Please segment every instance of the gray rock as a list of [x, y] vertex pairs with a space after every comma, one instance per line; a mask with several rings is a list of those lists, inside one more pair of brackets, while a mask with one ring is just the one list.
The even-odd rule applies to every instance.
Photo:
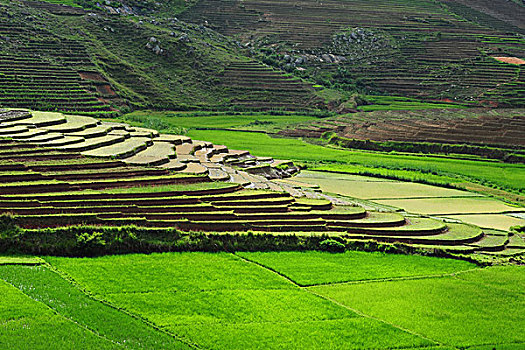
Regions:
[[321, 55], [322, 60], [328, 63], [332, 63], [333, 61], [332, 57], [330, 56], [333, 56], [328, 54], [325, 54]]
[[151, 50], [157, 55], [161, 55], [160, 54], [164, 53], [164, 50], [159, 47], [161, 46], [157, 45]]
[[184, 42], [188, 43], [192, 41], [190, 39], [188, 35], [188, 34], [185, 33], [181, 35], [177, 40], [179, 42]]

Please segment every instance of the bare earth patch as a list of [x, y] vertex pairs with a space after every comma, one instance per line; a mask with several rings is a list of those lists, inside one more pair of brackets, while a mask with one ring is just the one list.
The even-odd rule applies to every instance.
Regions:
[[495, 59], [501, 62], [513, 64], [520, 65], [525, 64], [525, 60], [515, 57], [492, 57]]

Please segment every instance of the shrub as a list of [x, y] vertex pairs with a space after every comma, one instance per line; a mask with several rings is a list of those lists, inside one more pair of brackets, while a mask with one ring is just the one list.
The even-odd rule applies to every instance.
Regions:
[[514, 226], [510, 227], [510, 230], [513, 231], [520, 233], [525, 233], [525, 225], [519, 226], [521, 225], [516, 225], [518, 226]]
[[321, 241], [319, 244], [320, 249], [324, 251], [335, 253], [340, 253], [344, 252], [346, 248], [344, 244], [340, 242], [333, 239], [328, 239]]
[[89, 255], [100, 254], [100, 252], [106, 246], [106, 242], [103, 237], [105, 235], [101, 232], [93, 232], [91, 233], [87, 232], [84, 232], [77, 234], [76, 239], [78, 249], [85, 254]]
[[21, 229], [16, 225], [16, 221], [14, 217], [11, 213], [3, 213], [1, 214], [0, 215], [0, 237], [4, 238], [5, 237], [13, 237], [18, 235], [21, 231]]

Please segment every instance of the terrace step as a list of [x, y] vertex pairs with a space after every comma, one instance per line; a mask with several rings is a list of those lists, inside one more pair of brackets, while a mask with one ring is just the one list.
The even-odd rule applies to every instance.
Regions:
[[146, 149], [150, 146], [153, 145], [153, 141], [149, 138], [145, 137], [132, 137], [128, 139], [118, 143], [107, 146], [99, 147], [95, 149], [87, 151], [82, 152], [81, 154], [87, 156], [106, 158], [127, 158], [136, 154]]
[[171, 158], [176, 157], [175, 146], [169, 143], [163, 142], [157, 142], [154, 140], [152, 145], [130, 157], [124, 159], [123, 161], [129, 164], [135, 165], [152, 166], [156, 166], [168, 163], [170, 162]]
[[[76, 142], [61, 146], [55, 147], [60, 150], [68, 151], [73, 152], [83, 152], [93, 150], [110, 145], [126, 141], [124, 136], [115, 136], [107, 135], [109, 136], [98, 137], [87, 139], [81, 138], [81, 142]], [[51, 142], [46, 144], [48, 145], [54, 143]]]
[[466, 244], [470, 246], [477, 247], [479, 251], [501, 251], [505, 249], [509, 241], [508, 235], [491, 235], [485, 234], [480, 240]]
[[349, 238], [354, 239], [371, 239], [382, 242], [394, 243], [395, 242], [401, 242], [411, 244], [415, 244], [438, 245], [447, 246], [462, 245], [478, 241], [484, 236], [483, 231], [476, 227], [464, 224], [448, 224], [448, 229], [440, 234], [418, 236], [418, 235], [409, 236], [407, 235], [397, 235], [396, 232], [386, 232], [382, 233], [380, 230], [376, 230], [374, 234], [370, 233], [362, 234], [353, 234], [345, 235]]

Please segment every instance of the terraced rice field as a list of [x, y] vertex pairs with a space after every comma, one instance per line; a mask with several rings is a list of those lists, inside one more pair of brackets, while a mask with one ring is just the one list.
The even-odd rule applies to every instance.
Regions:
[[493, 214], [506, 212], [517, 213], [525, 211], [523, 208], [508, 205], [503, 202], [490, 198], [485, 197], [475, 193], [426, 185], [360, 176], [332, 173], [303, 171], [292, 180], [288, 180], [296, 186], [314, 186], [324, 191], [350, 197], [368, 200], [390, 207], [399, 208], [412, 213], [430, 215], [440, 215], [482, 227], [504, 230], [509, 230], [510, 226], [525, 225], [525, 220], [503, 214]]
[[508, 215], [500, 214], [485, 214], [463, 215], [459, 215], [447, 215], [448, 218], [457, 219], [467, 223], [482, 227], [492, 228], [502, 230], [509, 230], [510, 227], [517, 226], [525, 226], [525, 218], [519, 218]]
[[377, 111], [370, 114], [364, 113], [325, 119], [320, 121], [297, 126], [281, 131], [282, 135], [298, 137], [309, 137], [318, 138], [327, 132], [335, 132], [338, 136], [351, 139], [382, 141], [425, 142], [443, 144], [466, 144], [514, 149], [519, 150], [524, 148], [525, 144], [522, 136], [525, 132], [525, 111], [521, 109], [497, 110], [470, 109], [464, 110], [402, 111]]
[[524, 212], [525, 208], [522, 208], [508, 205], [500, 201], [490, 198], [482, 197], [480, 198], [435, 198], [413, 199], [384, 199], [376, 200], [376, 202], [383, 204], [402, 208], [408, 212], [435, 215], [460, 214], [491, 213], [518, 212]]
[[[517, 18], [525, 12], [520, 5], [505, 1], [499, 1], [498, 10], [483, 13], [454, 1], [433, 2], [424, 0], [414, 1], [325, 1], [321, 3], [311, 0], [293, 4], [277, 0], [265, 1], [232, 1], [202, 0], [182, 14], [181, 18], [194, 23], [208, 23], [223, 34], [235, 36], [244, 43], [281, 55], [286, 54], [307, 57], [308, 64], [298, 66], [315, 78], [357, 87], [368, 93], [381, 93], [460, 101], [483, 100], [503, 105], [524, 106], [520, 93], [524, 88], [519, 66], [494, 61], [489, 55], [504, 52], [510, 56], [523, 57], [524, 41], [509, 33], [523, 33], [523, 29], [515, 25]], [[352, 41], [355, 51], [346, 52], [334, 39], [336, 35], [356, 29], [375, 31], [375, 39], [387, 37], [389, 45], [366, 44], [370, 38], [357, 37]], [[515, 19], [510, 22], [489, 15], [504, 11]], [[321, 58], [323, 54], [341, 55], [346, 59], [334, 62], [330, 59]], [[493, 95], [491, 89], [502, 88]]]
[[[168, 169], [182, 173], [195, 174], [210, 174], [212, 179], [233, 180], [234, 175], [245, 178], [243, 183], [260, 183], [259, 187], [267, 188], [264, 176], [250, 175], [251, 169], [260, 169], [261, 164], [268, 166], [268, 171], [261, 174], [270, 177], [280, 177], [281, 171], [276, 167], [279, 163], [270, 158], [261, 159], [251, 156], [249, 152], [230, 150], [225, 146], [213, 144], [209, 142], [193, 141], [189, 137], [177, 135], [161, 135], [155, 130], [108, 122], [101, 122], [94, 118], [50, 112], [15, 111], [1, 112], [3, 116], [0, 126], [0, 136], [9, 137], [20, 142], [37, 143], [44, 147], [51, 147], [62, 152], [79, 152], [83, 155], [93, 157], [119, 159], [130, 165], [148, 165], [152, 166], [163, 165]], [[37, 150], [31, 153], [45, 153], [51, 150]], [[231, 168], [232, 164], [244, 171], [239, 171]]]
[[322, 105], [323, 101], [314, 95], [314, 91], [313, 87], [292, 76], [286, 76], [255, 61], [248, 62], [235, 62], [226, 67], [221, 78], [225, 87], [227, 87], [233, 96], [231, 104], [253, 109], [262, 110], [276, 109], [297, 110], [301, 110], [308, 106]]
[[427, 198], [436, 197], [462, 197], [481, 196], [475, 193], [415, 183], [404, 182], [367, 177], [332, 173], [324, 173], [307, 171], [303, 171], [294, 178], [294, 182], [316, 185], [325, 192], [335, 193], [346, 196], [372, 200], [393, 198], [397, 199], [404, 198], [414, 198], [423, 197]]
[[[18, 141], [6, 139], [0, 144], [0, 213], [13, 213], [15, 222], [22, 228], [33, 229], [79, 225], [112, 226], [131, 224], [141, 227], [160, 229], [176, 228], [183, 231], [244, 232], [250, 230], [275, 234], [319, 235], [323, 234], [355, 240], [374, 240], [431, 246], [441, 246], [447, 249], [464, 249], [465, 245], [471, 251], [506, 251], [506, 242], [486, 240], [491, 234], [473, 226], [461, 224], [447, 224], [435, 219], [412, 217], [406, 218], [399, 214], [368, 211], [347, 201], [306, 189], [300, 189], [293, 183], [273, 182], [268, 179], [289, 175], [271, 167], [272, 158], [257, 158], [244, 151], [232, 151], [224, 146], [216, 146], [209, 142], [167, 135], [161, 136], [153, 130], [133, 128], [125, 124], [100, 123], [95, 118], [68, 116], [62, 119], [50, 113], [50, 125], [43, 127], [44, 134], [50, 129], [65, 138], [71, 133], [84, 133], [80, 141], [59, 147], [46, 147], [45, 143], [32, 143], [30, 138], [18, 138], [28, 125], [24, 120], [32, 120], [31, 113], [24, 111], [10, 111], [0, 114], [0, 130], [6, 130], [5, 136], [10, 136]], [[459, 203], [466, 209], [477, 203], [492, 212], [507, 211], [512, 208], [493, 200], [460, 191], [415, 184], [406, 184], [390, 181], [363, 181], [362, 177], [350, 177], [352, 181], [345, 181], [343, 175], [329, 175], [324, 179], [318, 174], [309, 172], [293, 181], [322, 182], [321, 186], [330, 185], [325, 190], [339, 193], [349, 182], [348, 194], [359, 187], [366, 198], [392, 198], [396, 192], [402, 199], [380, 199], [377, 203], [400, 207], [412, 201], [422, 201], [435, 206]], [[164, 160], [160, 167], [139, 167], [126, 164], [128, 157], [134, 163], [144, 152], [159, 155], [163, 144], [165, 148]], [[154, 190], [154, 186], [175, 186], [202, 183], [202, 189], [177, 191], [172, 189]], [[238, 183], [227, 186], [205, 185], [214, 179]], [[174, 160], [186, 165], [183, 169], [171, 170], [166, 166]], [[426, 214], [425, 207], [417, 202], [418, 210]], [[144, 185], [151, 190], [136, 190]], [[450, 214], [432, 210], [432, 214]], [[451, 213], [462, 213], [459, 208]], [[100, 132], [109, 134], [98, 137]], [[260, 175], [248, 174], [258, 171]], [[93, 128], [95, 135], [88, 133]]]

